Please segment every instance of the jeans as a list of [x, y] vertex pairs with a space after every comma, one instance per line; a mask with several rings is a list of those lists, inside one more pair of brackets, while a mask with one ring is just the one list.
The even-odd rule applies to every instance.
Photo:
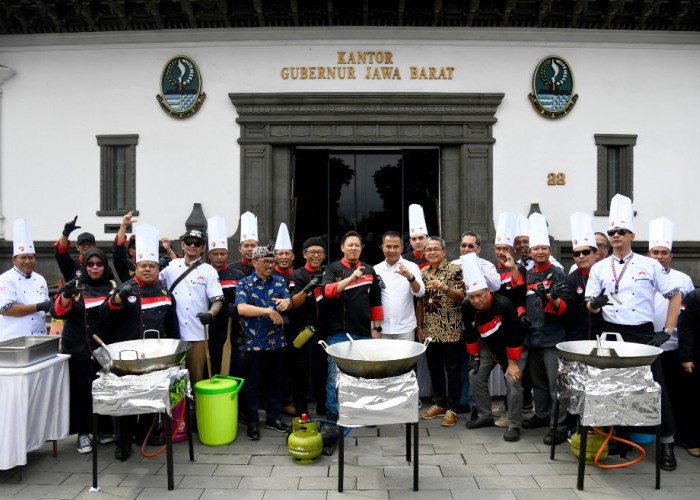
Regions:
[[470, 407], [476, 405], [476, 401], [471, 387], [470, 386], [470, 377], [468, 368], [471, 356], [465, 352], [463, 356], [460, 369], [461, 385], [459, 404]]
[[[326, 387], [326, 410], [327, 414], [338, 415], [338, 406], [336, 386], [337, 366], [332, 357], [328, 354], [328, 375]], [[329, 346], [335, 344], [348, 341], [346, 333], [342, 332], [328, 336], [327, 343]], [[350, 336], [355, 340], [368, 338], [365, 336], [361, 336], [356, 334], [350, 333]]]
[[248, 351], [246, 358], [246, 375], [244, 388], [247, 414], [247, 421], [249, 425], [259, 425], [260, 385], [264, 384], [266, 398], [265, 407], [267, 421], [272, 422], [279, 418], [281, 403], [281, 386], [280, 382], [284, 357], [284, 348], [262, 351]]

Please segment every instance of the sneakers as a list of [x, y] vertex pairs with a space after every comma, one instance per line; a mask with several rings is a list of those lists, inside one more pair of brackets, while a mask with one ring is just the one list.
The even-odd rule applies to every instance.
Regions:
[[290, 431], [290, 426], [282, 421], [280, 418], [273, 421], [266, 421], [265, 428], [273, 430], [282, 433]]
[[77, 452], [82, 454], [89, 453], [93, 451], [92, 444], [87, 434], [78, 435], [76, 447]]
[[115, 440], [115, 434], [111, 433], [100, 433], [98, 437], [98, 442], [101, 444], [106, 444], [113, 443]]
[[440, 407], [436, 405], [432, 405], [427, 411], [420, 414], [420, 417], [424, 419], [432, 419], [441, 416], [445, 415], [447, 411], [445, 408]]
[[677, 467], [677, 463], [674, 452], [674, 447], [673, 443], [661, 443], [661, 447], [662, 455], [660, 460], [661, 468], [666, 471], [674, 471]]
[[118, 442], [116, 445], [115, 454], [115, 458], [118, 460], [122, 461], [126, 461], [130, 456], [132, 451], [131, 449], [131, 445], [128, 445], [123, 456], [121, 446]]
[[490, 427], [494, 426], [494, 419], [491, 417], [483, 417], [475, 420], [471, 420], [466, 423], [466, 427], [469, 429], [473, 429], [486, 427]]
[[457, 414], [451, 410], [447, 410], [441, 422], [441, 425], [447, 427], [454, 426], [456, 422], [457, 416]]
[[509, 427], [503, 436], [503, 439], [508, 442], [516, 442], [519, 440], [520, 436], [520, 429], [511, 427]]
[[548, 417], [544, 418], [541, 418], [535, 415], [529, 419], [524, 421], [522, 427], [525, 429], [533, 429], [541, 427], [548, 427], [550, 424], [550, 420]]
[[508, 427], [508, 416], [504, 414], [495, 420], [494, 425], [498, 427], [504, 428]]
[[259, 428], [257, 424], [249, 424], [247, 428], [247, 438], [251, 440], [256, 441], [260, 439]]
[[564, 430], [559, 431], [558, 429], [556, 432], [554, 428], [550, 428], [548, 434], [544, 436], [543, 441], [544, 445], [552, 445], [553, 441], [558, 445], [566, 441], [567, 436], [567, 432]]

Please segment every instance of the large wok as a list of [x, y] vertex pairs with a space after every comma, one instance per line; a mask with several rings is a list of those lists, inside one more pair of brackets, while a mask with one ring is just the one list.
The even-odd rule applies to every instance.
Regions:
[[660, 348], [632, 342], [624, 342], [619, 333], [602, 333], [601, 338], [610, 335], [615, 335], [616, 341], [601, 340], [599, 345], [598, 341], [594, 340], [560, 342], [556, 346], [566, 361], [577, 361], [599, 368], [621, 368], [651, 365], [662, 351]]
[[[357, 377], [371, 379], [391, 377], [400, 375], [409, 371], [415, 366], [419, 357], [425, 352], [427, 344], [432, 339], [427, 339], [425, 344], [403, 340], [377, 339], [368, 339], [366, 340], [355, 340], [356, 347], [350, 341], [329, 345], [323, 341], [319, 341], [328, 355], [332, 357], [340, 370], [349, 375]], [[364, 358], [358, 348], [369, 357], [369, 361]]]
[[93, 351], [96, 358], [103, 368], [118, 375], [141, 374], [164, 369], [181, 363], [191, 345], [189, 342], [173, 339], [149, 338], [108, 344], [109, 350], [116, 357], [112, 358], [105, 347], [101, 347]]

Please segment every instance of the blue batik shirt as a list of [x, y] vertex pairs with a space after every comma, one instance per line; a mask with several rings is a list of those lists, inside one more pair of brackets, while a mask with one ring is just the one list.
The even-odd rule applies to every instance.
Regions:
[[[291, 299], [285, 281], [278, 276], [271, 275], [267, 280], [263, 281], [254, 271], [251, 275], [239, 281], [236, 293], [235, 304], [248, 304], [263, 308], [271, 307], [276, 310], [276, 306], [272, 299], [276, 298], [283, 299]], [[270, 350], [286, 347], [286, 343], [283, 325], [275, 325], [272, 320], [267, 316], [250, 317], [240, 316], [245, 336], [245, 347], [247, 351]]]

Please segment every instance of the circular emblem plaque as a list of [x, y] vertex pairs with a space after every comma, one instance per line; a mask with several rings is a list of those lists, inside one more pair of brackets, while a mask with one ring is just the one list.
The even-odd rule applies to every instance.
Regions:
[[548, 56], [540, 61], [533, 74], [533, 93], [529, 95], [531, 102], [537, 111], [548, 118], [559, 118], [569, 113], [578, 99], [578, 95], [574, 93], [574, 80], [573, 73], [568, 63], [562, 58], [558, 56]]
[[175, 56], [167, 62], [162, 72], [160, 85], [162, 94], [156, 96], [162, 108], [170, 115], [179, 118], [185, 118], [194, 114], [200, 107], [207, 94], [201, 93], [202, 80], [198, 67], [191, 58], [184, 56]]

